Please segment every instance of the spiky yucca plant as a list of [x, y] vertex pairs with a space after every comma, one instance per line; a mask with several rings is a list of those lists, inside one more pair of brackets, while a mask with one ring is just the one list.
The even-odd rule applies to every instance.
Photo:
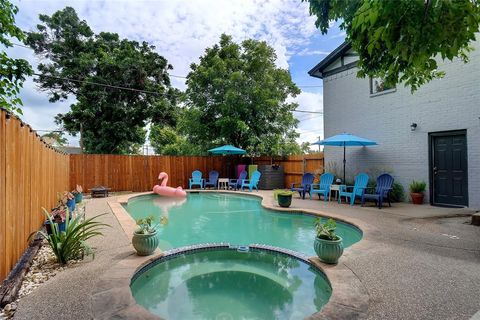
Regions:
[[99, 231], [104, 227], [110, 227], [110, 225], [96, 221], [97, 218], [106, 214], [106, 213], [81, 221], [81, 215], [71, 219], [68, 210], [67, 212], [65, 222], [65, 231], [60, 231], [58, 224], [54, 222], [51, 215], [43, 208], [42, 208], [49, 221], [52, 231], [50, 235], [43, 231], [36, 231], [29, 235], [29, 239], [36, 235], [40, 235], [45, 238], [52, 249], [59, 263], [66, 264], [68, 261], [80, 258], [83, 254], [86, 255], [93, 254], [91, 247], [85, 242], [90, 238], [104, 235]]

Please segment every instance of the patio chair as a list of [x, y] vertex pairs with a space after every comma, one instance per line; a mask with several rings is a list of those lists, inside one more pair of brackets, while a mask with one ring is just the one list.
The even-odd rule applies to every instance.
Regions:
[[237, 179], [230, 179], [228, 183], [228, 189], [233, 188], [231, 189], [237, 190], [241, 185], [243, 180], [246, 179], [247, 175], [247, 171], [243, 170], [244, 171], [241, 171]]
[[250, 179], [243, 179], [241, 184], [240, 189], [242, 190], [246, 187], [248, 187], [250, 191], [251, 193], [254, 187], [257, 191], [258, 193], [258, 183], [260, 179], [261, 175], [262, 174], [258, 171], [254, 171], [251, 176]]
[[213, 170], [209, 172], [209, 176], [208, 180], [205, 181], [204, 185], [205, 189], [207, 186], [211, 186], [212, 187], [217, 188], [218, 180], [219, 176], [219, 172]]
[[369, 178], [367, 174], [363, 173], [359, 173], [355, 178], [355, 182], [354, 186], [346, 186], [344, 185], [340, 186], [339, 191], [339, 196], [338, 203], [341, 203], [341, 199], [343, 195], [345, 198], [346, 202], [348, 197], [350, 201], [350, 205], [353, 205], [355, 201], [356, 196], [357, 197], [361, 198], [363, 195], [367, 187]]
[[203, 189], [204, 185], [204, 179], [202, 179], [202, 172], [197, 170], [196, 170], [192, 172], [192, 176], [189, 180], [189, 189], [192, 189], [192, 186], [198, 185], [201, 188], [199, 189]]
[[362, 196], [362, 207], [366, 200], [373, 200], [380, 210], [383, 204], [383, 200], [386, 199], [391, 207], [390, 194], [393, 185], [394, 179], [391, 175], [387, 174], [382, 174], [377, 178], [376, 183], [376, 187], [366, 188], [366, 190], [375, 190], [375, 193], [364, 193]]
[[310, 187], [310, 199], [314, 198], [313, 197], [313, 194], [317, 193], [320, 200], [320, 196], [323, 195], [325, 203], [327, 200], [330, 192], [330, 188], [332, 184], [334, 179], [334, 175], [330, 173], [325, 173], [320, 176], [320, 183], [318, 184], [311, 184]]
[[[307, 192], [309, 192], [311, 184], [313, 183], [314, 179], [314, 175], [311, 173], [306, 173], [302, 175], [302, 180], [300, 184], [296, 183], [292, 183], [291, 187], [291, 191], [298, 191], [303, 200], [304, 199]], [[296, 188], [296, 185], [300, 185], [298, 186]]]

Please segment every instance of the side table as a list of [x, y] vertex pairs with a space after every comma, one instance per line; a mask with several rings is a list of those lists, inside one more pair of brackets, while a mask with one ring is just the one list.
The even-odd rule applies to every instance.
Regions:
[[221, 189], [228, 190], [228, 185], [229, 179], [227, 178], [219, 178], [218, 181], [218, 189]]

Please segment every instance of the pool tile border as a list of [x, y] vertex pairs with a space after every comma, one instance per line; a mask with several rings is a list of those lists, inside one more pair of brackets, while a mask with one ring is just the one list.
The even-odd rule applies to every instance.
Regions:
[[[316, 257], [308, 257], [300, 253], [285, 249], [259, 244], [252, 244], [248, 247], [279, 252], [299, 258], [317, 268], [325, 274], [332, 287], [332, 295], [328, 303], [318, 312], [307, 318], [312, 320], [329, 319], [363, 319], [367, 317], [369, 302], [369, 295], [359, 278], [342, 262], [354, 251], [356, 255], [368, 249], [368, 243], [365, 239], [371, 231], [375, 233], [375, 229], [356, 219], [345, 219], [337, 215], [322, 211], [296, 208], [281, 208], [265, 202], [269, 199], [260, 194], [235, 191], [201, 190], [200, 192], [216, 192], [247, 195], [260, 198], [262, 207], [279, 212], [295, 213], [334, 218], [355, 226], [363, 232], [363, 237], [361, 241], [346, 249], [338, 265], [328, 265], [323, 263]], [[132, 254], [114, 265], [101, 276], [95, 287], [92, 296], [92, 309], [95, 319], [161, 319], [136, 303], [130, 289], [130, 283], [137, 273], [151, 263], [161, 259], [164, 255], [173, 256], [178, 255], [187, 250], [193, 250], [215, 246], [229, 246], [225, 242], [215, 244], [204, 244], [178, 248], [163, 252], [157, 249], [153, 255], [148, 257], [137, 256], [132, 246]], [[130, 198], [145, 195], [154, 194], [151, 192], [125, 195], [109, 199], [108, 204], [127, 236], [132, 235], [136, 227], [134, 219], [130, 216], [123, 206]]]

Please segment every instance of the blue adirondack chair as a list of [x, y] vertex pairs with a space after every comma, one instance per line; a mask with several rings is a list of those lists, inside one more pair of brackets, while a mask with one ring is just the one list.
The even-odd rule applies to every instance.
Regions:
[[209, 172], [209, 176], [208, 180], [205, 181], [204, 185], [205, 189], [207, 186], [211, 186], [215, 188], [217, 188], [218, 180], [219, 176], [219, 172], [213, 170]]
[[237, 190], [241, 185], [243, 180], [246, 179], [247, 175], [247, 171], [243, 170], [244, 171], [241, 171], [238, 177], [238, 179], [229, 179], [228, 186], [229, 190], [231, 188], [235, 190]]
[[197, 170], [196, 170], [192, 172], [192, 176], [189, 180], [189, 189], [191, 189], [193, 188], [191, 187], [196, 185], [200, 187], [200, 189], [203, 189], [204, 185], [204, 179], [202, 179], [202, 172]]
[[348, 197], [350, 201], [350, 205], [353, 205], [356, 197], [361, 198], [363, 195], [367, 187], [369, 178], [367, 174], [363, 173], [359, 173], [355, 178], [355, 182], [354, 186], [346, 186], [344, 185], [339, 187], [339, 197], [338, 202], [341, 203], [341, 199], [344, 195], [346, 202]]
[[373, 200], [377, 204], [379, 209], [381, 209], [383, 204], [383, 200], [386, 199], [391, 207], [390, 197], [390, 193], [392, 189], [393, 185], [394, 179], [391, 175], [387, 174], [382, 174], [377, 178], [376, 183], [376, 188], [366, 188], [369, 189], [375, 190], [375, 193], [367, 194], [369, 193], [364, 193], [362, 197], [362, 207], [366, 200]]
[[251, 176], [250, 179], [243, 179], [241, 185], [240, 189], [242, 190], [246, 187], [248, 187], [250, 191], [251, 193], [254, 187], [258, 192], [258, 183], [260, 179], [261, 175], [262, 174], [258, 171], [254, 171]]
[[305, 194], [309, 192], [311, 184], [313, 183], [314, 179], [314, 175], [311, 173], [306, 173], [302, 176], [302, 180], [300, 184], [296, 183], [292, 183], [291, 187], [291, 191], [298, 191], [303, 200], [304, 198], [305, 200]]
[[314, 198], [313, 197], [313, 194], [317, 193], [320, 200], [320, 196], [323, 195], [324, 199], [324, 201], [327, 201], [330, 192], [330, 188], [332, 184], [334, 179], [334, 175], [330, 173], [325, 173], [320, 176], [320, 183], [318, 184], [311, 184], [310, 189], [310, 199]]

